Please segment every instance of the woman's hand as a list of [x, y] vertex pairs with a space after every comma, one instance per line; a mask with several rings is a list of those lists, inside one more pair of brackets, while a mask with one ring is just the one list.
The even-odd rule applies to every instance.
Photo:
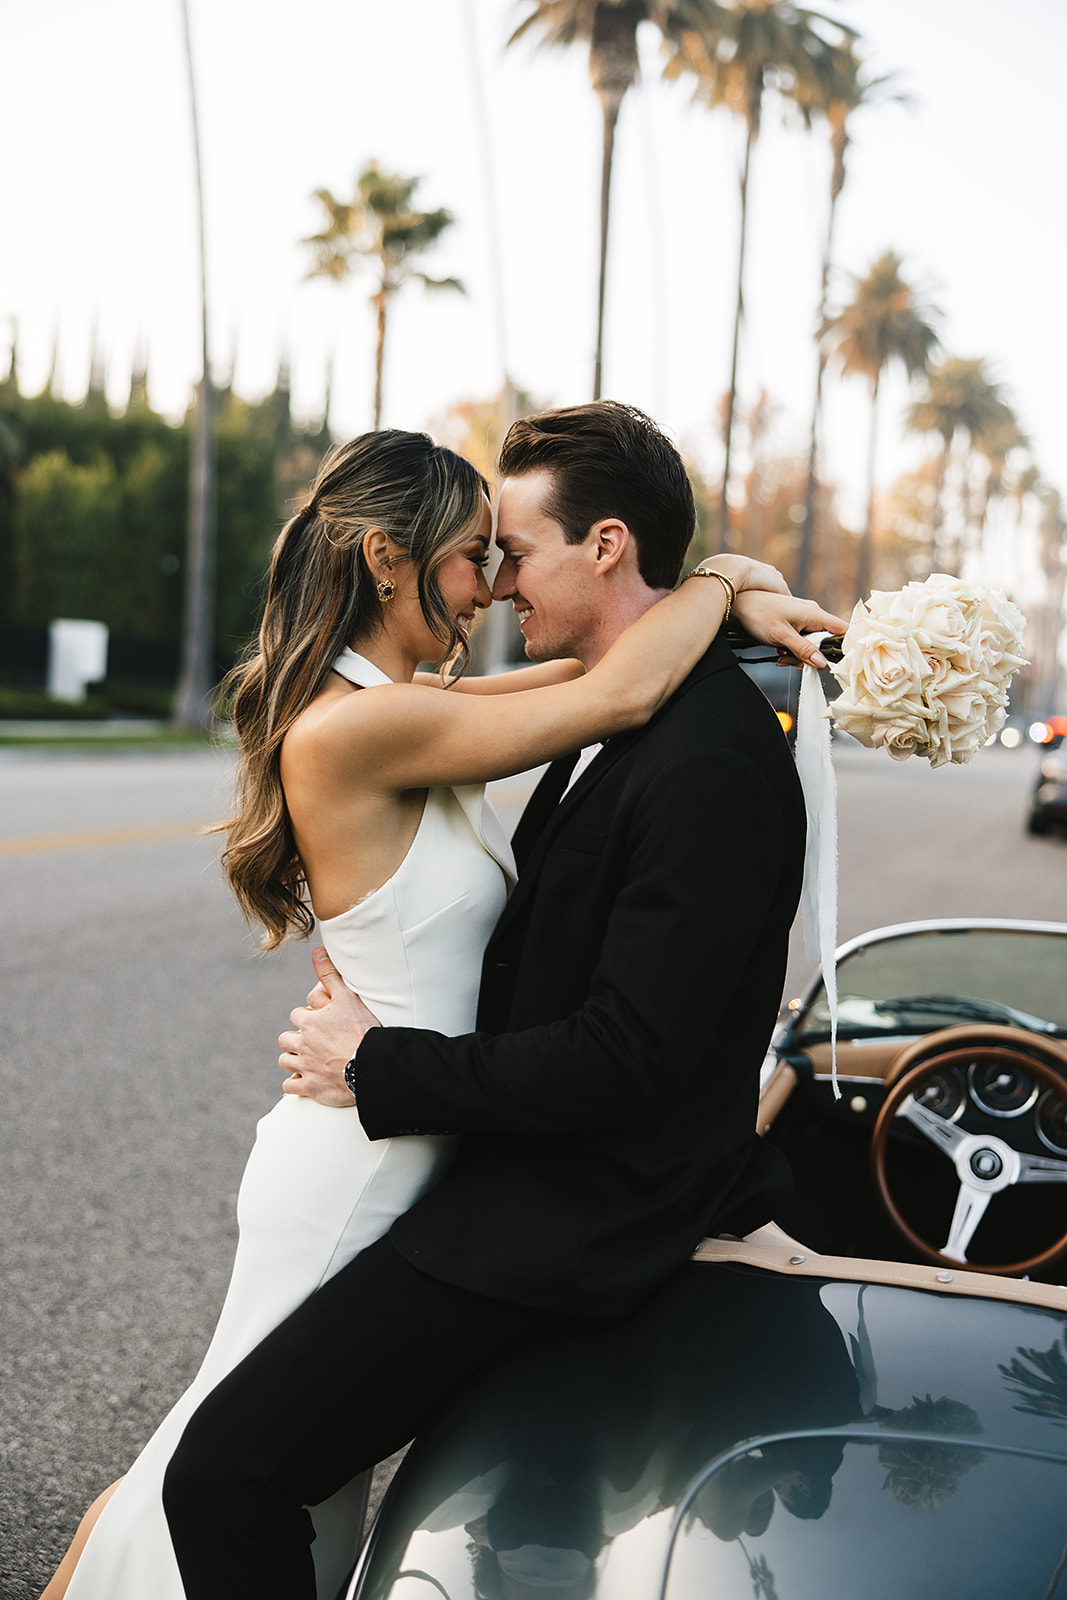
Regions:
[[819, 669], [828, 663], [811, 639], [804, 637], [804, 632], [843, 634], [849, 625], [846, 620], [824, 610], [812, 601], [762, 589], [748, 588], [738, 593], [732, 614], [753, 638], [778, 648], [780, 659], [797, 666], [809, 664]]
[[780, 572], [771, 565], [744, 556], [724, 553], [703, 560], [699, 565], [707, 570], [720, 572], [730, 581], [737, 595], [747, 591], [773, 592], [787, 597], [790, 593], [788, 585]]

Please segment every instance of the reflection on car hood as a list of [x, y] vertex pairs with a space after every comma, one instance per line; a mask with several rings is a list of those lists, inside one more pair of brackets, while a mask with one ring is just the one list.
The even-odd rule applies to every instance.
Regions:
[[[762, 1441], [709, 1471], [681, 1511], [669, 1555], [665, 1600], [751, 1600], [751, 1596], [864, 1596], [864, 1600], [893, 1600], [922, 1595], [968, 1596], [970, 1600], [1002, 1600], [1008, 1596], [1050, 1597], [1056, 1590], [1067, 1539], [1067, 1463], [937, 1433], [885, 1430], [877, 1440], [847, 1434], [804, 1440]], [[833, 1498], [827, 1507], [813, 1502], [795, 1464], [804, 1448], [818, 1444], [835, 1462]]]
[[[633, 1318], [578, 1329], [518, 1352], [481, 1374], [411, 1449], [389, 1495], [359, 1577], [360, 1600], [410, 1600], [436, 1592], [460, 1600], [554, 1595], [559, 1600], [653, 1600], [670, 1566], [668, 1600], [848, 1595], [867, 1588], [864, 1537], [880, 1552], [879, 1596], [918, 1594], [906, 1573], [940, 1571], [962, 1526], [989, 1528], [1008, 1471], [1026, 1481], [1025, 1534], [1048, 1587], [1048, 1551], [1067, 1542], [1067, 1313], [1009, 1302], [950, 1299], [889, 1285], [794, 1279], [743, 1267], [690, 1263]], [[933, 1583], [929, 1591], [1002, 1596], [1022, 1589], [984, 1587], [981, 1572], [974, 1584]], [[766, 1571], [779, 1586], [753, 1589], [756, 1574]], [[786, 1579], [803, 1552], [804, 1581]], [[833, 1569], [842, 1582], [815, 1581]]]

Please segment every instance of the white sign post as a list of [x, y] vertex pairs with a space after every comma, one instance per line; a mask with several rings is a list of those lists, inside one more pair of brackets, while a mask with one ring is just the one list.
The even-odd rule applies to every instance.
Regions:
[[47, 691], [53, 698], [79, 704], [86, 699], [86, 685], [106, 676], [109, 632], [107, 625], [96, 621], [77, 619], [56, 619], [50, 624]]

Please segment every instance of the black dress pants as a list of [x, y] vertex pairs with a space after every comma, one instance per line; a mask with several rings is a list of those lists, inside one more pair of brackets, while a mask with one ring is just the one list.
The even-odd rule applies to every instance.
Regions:
[[307, 1510], [406, 1443], [464, 1380], [496, 1354], [563, 1321], [553, 1314], [485, 1297], [438, 1281], [409, 1266], [386, 1237], [366, 1249], [292, 1314], [222, 1381], [191, 1418], [167, 1471], [163, 1489], [164, 1505], [188, 1600], [316, 1600], [310, 1545], [314, 1532]]

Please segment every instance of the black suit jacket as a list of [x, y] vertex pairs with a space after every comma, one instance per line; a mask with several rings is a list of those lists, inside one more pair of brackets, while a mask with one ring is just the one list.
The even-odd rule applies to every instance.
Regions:
[[416, 1029], [390, 1028], [370, 1032], [358, 1051], [357, 1104], [370, 1137], [442, 1130], [464, 1134], [453, 1170], [394, 1224], [391, 1237], [403, 1256], [429, 1275], [493, 1297], [565, 1312], [618, 1314], [631, 1308], [686, 1258], [704, 1233], [752, 1227], [769, 1219], [781, 1181], [780, 1158], [755, 1136], [759, 1069], [780, 1004], [789, 932], [799, 898], [805, 827], [803, 803], [791, 753], [767, 701], [738, 668], [725, 641], [717, 641], [669, 703], [646, 727], [611, 740], [559, 804], [571, 761], [550, 767], [515, 833], [520, 880], [485, 953], [477, 1033], [454, 1038]]

